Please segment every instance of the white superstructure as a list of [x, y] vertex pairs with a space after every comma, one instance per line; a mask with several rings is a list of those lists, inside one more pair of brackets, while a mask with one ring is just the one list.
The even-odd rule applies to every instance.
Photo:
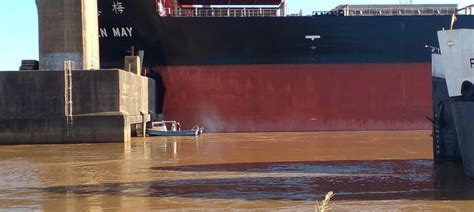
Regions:
[[474, 29], [459, 29], [457, 30], [447, 30], [438, 32], [439, 43], [441, 51], [441, 57], [443, 61], [443, 66], [446, 73], [446, 78], [448, 89], [449, 97], [461, 96], [461, 87], [463, 82], [467, 80], [474, 83]]

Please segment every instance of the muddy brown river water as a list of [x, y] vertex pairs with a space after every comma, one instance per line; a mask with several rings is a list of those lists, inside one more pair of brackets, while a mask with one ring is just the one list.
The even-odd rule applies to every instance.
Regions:
[[390, 132], [335, 132], [289, 133], [206, 134], [202, 137], [160, 138], [135, 138], [131, 143], [121, 144], [40, 145], [0, 146], [0, 209], [20, 209], [58, 211], [96, 211], [111, 210], [134, 211], [159, 210], [200, 210], [227, 211], [231, 210], [314, 211], [316, 200], [321, 200], [327, 192], [334, 191], [335, 195], [330, 204], [332, 211], [421, 211], [474, 211], [474, 182], [465, 177], [461, 166], [457, 164], [447, 164], [435, 165], [432, 161], [432, 145], [429, 131], [394, 131]]

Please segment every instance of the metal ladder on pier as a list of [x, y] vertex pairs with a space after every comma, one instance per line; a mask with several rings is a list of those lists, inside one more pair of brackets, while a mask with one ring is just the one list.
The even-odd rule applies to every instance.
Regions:
[[74, 66], [74, 61], [64, 61], [64, 101], [66, 122], [67, 126], [66, 130], [67, 136], [72, 136], [73, 120], [73, 113], [72, 108], [73, 110], [72, 91], [72, 73]]

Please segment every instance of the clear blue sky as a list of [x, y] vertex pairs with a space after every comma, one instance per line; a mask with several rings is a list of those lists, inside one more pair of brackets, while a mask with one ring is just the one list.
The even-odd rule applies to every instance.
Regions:
[[[0, 70], [18, 70], [20, 65], [21, 59], [38, 59], [38, 38], [37, 15], [35, 0], [13, 0], [9, 1], [3, 0], [4, 1], [0, 9]], [[332, 0], [328, 1], [314, 0], [287, 0], [288, 10], [289, 13], [298, 13], [301, 8], [304, 14], [308, 14], [314, 11], [327, 11], [340, 4], [398, 4], [401, 0]], [[472, 0], [413, 0], [413, 3], [421, 4], [434, 3], [458, 3], [459, 7], [474, 3]]]

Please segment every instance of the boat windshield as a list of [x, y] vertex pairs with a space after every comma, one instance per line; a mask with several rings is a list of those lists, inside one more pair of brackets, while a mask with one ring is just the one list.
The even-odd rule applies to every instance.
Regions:
[[164, 123], [160, 122], [159, 123], [155, 123], [154, 122], [153, 127], [163, 127], [164, 125]]

